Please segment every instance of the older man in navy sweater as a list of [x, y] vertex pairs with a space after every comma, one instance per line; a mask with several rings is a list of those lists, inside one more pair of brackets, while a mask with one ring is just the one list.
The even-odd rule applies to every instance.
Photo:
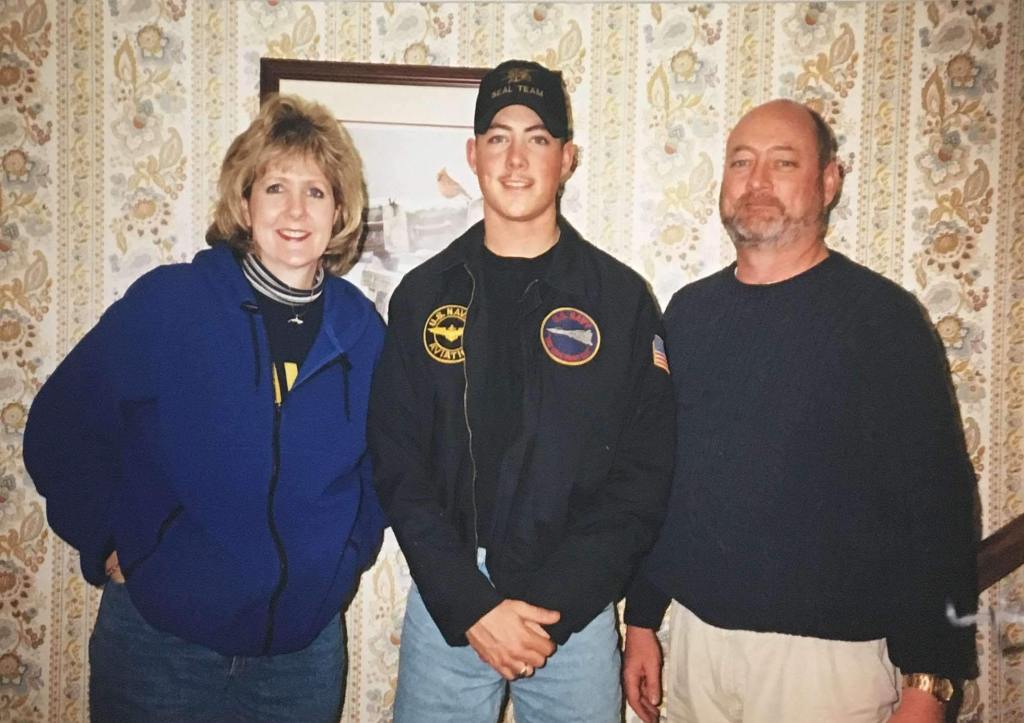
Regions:
[[977, 673], [973, 629], [953, 626], [945, 614], [949, 604], [962, 616], [976, 608], [973, 500], [975, 482], [941, 345], [915, 298], [895, 284], [825, 247], [826, 218], [842, 187], [834, 140], [824, 119], [797, 103], [779, 100], [758, 107], [742, 118], [728, 139], [720, 202], [721, 217], [737, 249], [736, 263], [677, 292], [665, 313], [665, 324], [677, 406], [677, 462], [666, 524], [627, 599], [624, 677], [627, 700], [644, 721], [656, 721], [661, 693], [661, 654], [654, 634], [671, 599], [671, 637], [667, 670], [669, 720], [724, 722], [914, 721], [938, 723], [958, 681]]

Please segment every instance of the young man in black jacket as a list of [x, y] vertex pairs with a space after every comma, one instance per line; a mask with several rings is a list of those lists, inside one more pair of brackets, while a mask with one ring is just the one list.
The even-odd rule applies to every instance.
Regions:
[[618, 721], [620, 713], [619, 656], [613, 606], [654, 538], [663, 514], [672, 465], [674, 410], [657, 309], [641, 277], [587, 242], [557, 212], [557, 197], [575, 162], [567, 102], [560, 76], [535, 63], [509, 60], [488, 73], [481, 83], [467, 156], [482, 191], [485, 218], [439, 254], [408, 274], [394, 293], [389, 312], [390, 326], [372, 392], [369, 432], [379, 493], [413, 576], [402, 637], [395, 721], [495, 721], [507, 682], [519, 721]]

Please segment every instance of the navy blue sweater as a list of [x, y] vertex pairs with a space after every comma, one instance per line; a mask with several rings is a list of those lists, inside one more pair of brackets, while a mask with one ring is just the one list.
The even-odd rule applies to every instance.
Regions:
[[678, 291], [666, 311], [665, 324], [677, 406], [677, 463], [668, 515], [661, 536], [627, 599], [627, 623], [656, 628], [671, 596], [717, 627], [850, 640], [887, 638], [891, 659], [905, 671], [942, 673], [959, 679], [975, 673], [974, 630], [951, 627], [943, 617], [947, 600], [963, 615], [976, 609], [974, 505], [975, 479], [965, 446], [942, 346], [914, 297], [894, 284], [834, 251], [823, 263], [790, 280], [760, 287], [737, 282], [733, 266]]

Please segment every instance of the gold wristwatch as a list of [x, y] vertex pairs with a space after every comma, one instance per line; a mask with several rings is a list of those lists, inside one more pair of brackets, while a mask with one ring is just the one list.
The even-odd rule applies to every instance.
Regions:
[[903, 674], [902, 679], [903, 687], [918, 689], [931, 694], [942, 703], [948, 703], [955, 693], [955, 686], [950, 679], [926, 673]]

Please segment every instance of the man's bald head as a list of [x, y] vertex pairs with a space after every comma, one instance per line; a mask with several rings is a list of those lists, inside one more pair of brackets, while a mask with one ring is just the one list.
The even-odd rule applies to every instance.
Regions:
[[727, 143], [720, 207], [723, 222], [736, 245], [762, 245], [766, 243], [819, 243], [824, 238], [829, 211], [838, 196], [842, 178], [835, 157], [837, 144], [826, 122], [814, 111], [792, 100], [776, 99], [754, 108], [742, 117], [730, 134]]
[[755, 121], [759, 115], [776, 111], [782, 111], [791, 114], [795, 120], [798, 115], [805, 115], [809, 123], [808, 129], [814, 136], [818, 154], [818, 162], [819, 168], [823, 169], [833, 160], [837, 159], [838, 143], [833, 131], [827, 122], [818, 112], [803, 104], [789, 99], [774, 99], [752, 109], [741, 118], [736, 127], [752, 116]]

